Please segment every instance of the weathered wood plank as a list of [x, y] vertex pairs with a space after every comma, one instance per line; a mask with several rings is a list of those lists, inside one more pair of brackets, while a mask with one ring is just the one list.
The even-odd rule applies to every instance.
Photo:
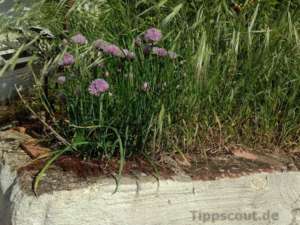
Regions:
[[24, 88], [29, 87], [32, 83], [32, 79], [30, 70], [26, 67], [25, 67], [12, 71], [7, 71], [0, 79], [0, 102], [4, 102], [5, 100], [10, 99], [16, 96], [15, 85], [17, 86], [21, 86]]
[[[15, 69], [13, 71], [9, 70], [6, 71], [2, 77], [0, 77], [0, 103], [4, 103], [6, 100], [14, 98], [16, 96], [15, 85], [24, 87], [25, 88], [29, 87], [32, 83], [32, 80], [31, 73], [28, 67], [26, 66], [28, 62], [32, 59], [32, 56], [25, 56], [23, 57], [19, 57], [16, 61], [15, 65]], [[16, 50], [12, 49], [8, 49], [0, 51], [0, 68], [4, 66], [16, 52]]]
[[0, 51], [0, 56], [11, 55], [15, 53], [16, 51], [13, 49], [7, 49], [9, 50], [4, 50]]

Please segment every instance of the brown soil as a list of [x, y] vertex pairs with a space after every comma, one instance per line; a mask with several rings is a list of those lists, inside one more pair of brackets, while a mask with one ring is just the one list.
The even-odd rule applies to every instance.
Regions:
[[[193, 160], [191, 168], [186, 168], [185, 171], [188, 174], [194, 179], [209, 180], [213, 180], [226, 177], [238, 177], [249, 174], [254, 173], [267, 172], [282, 171], [298, 171], [300, 168], [299, 158], [300, 160], [300, 154], [292, 156], [282, 155], [275, 159], [273, 155], [261, 155], [257, 154], [258, 158], [257, 160], [253, 160], [241, 158], [228, 154], [230, 155], [226, 155], [213, 158], [209, 158], [207, 161], [199, 160], [200, 161]], [[193, 158], [197, 158], [194, 155]]]
[[[266, 172], [270, 173], [276, 171], [298, 171], [300, 168], [300, 152], [294, 152], [294, 154], [263, 154], [252, 151], [251, 154], [255, 155], [256, 159], [251, 159], [240, 157], [238, 157], [229, 151], [229, 152], [222, 155], [214, 156], [204, 160], [201, 155], [196, 153], [190, 154], [186, 154], [183, 159], [182, 155], [176, 154], [171, 155], [163, 154], [152, 159], [151, 162], [144, 160], [142, 156], [129, 159], [127, 159], [121, 174], [130, 176], [143, 173], [144, 174], [163, 178], [167, 179], [179, 174], [185, 174], [196, 180], [214, 180], [227, 177], [238, 177], [254, 173]], [[106, 176], [108, 177], [118, 173], [119, 169], [119, 158], [96, 160], [83, 160], [75, 156], [62, 156], [55, 162], [55, 166], [61, 168], [63, 171], [75, 173], [78, 177], [83, 178], [102, 176]], [[21, 168], [18, 172], [27, 171], [39, 171], [43, 166], [45, 162], [42, 160], [38, 162]]]
[[[201, 152], [194, 152], [183, 155], [177, 154], [169, 154], [163, 153], [148, 161], [141, 157], [126, 159], [122, 174], [127, 175], [144, 174], [158, 176], [165, 178], [170, 178], [176, 174], [188, 174], [192, 179], [211, 180], [227, 177], [238, 177], [253, 173], [262, 172], [285, 171], [296, 171], [300, 169], [300, 149], [286, 151], [274, 149], [259, 149], [255, 150], [239, 146], [235, 144], [228, 145], [218, 146], [218, 154], [208, 154], [205, 159]], [[93, 160], [87, 161], [75, 156], [62, 156], [55, 162], [55, 166], [60, 168], [64, 171], [75, 173], [78, 176], [83, 178], [99, 176], [110, 176], [119, 172], [119, 158], [109, 159]], [[39, 139], [43, 133], [43, 129], [38, 121], [29, 120], [24, 123], [16, 122], [14, 126], [19, 126], [19, 130]], [[11, 111], [4, 107], [0, 107], [0, 128], [3, 127], [3, 121], [7, 122], [13, 118], [15, 119], [17, 110]], [[19, 173], [26, 171], [37, 172], [43, 167], [45, 160], [40, 160], [19, 169]]]

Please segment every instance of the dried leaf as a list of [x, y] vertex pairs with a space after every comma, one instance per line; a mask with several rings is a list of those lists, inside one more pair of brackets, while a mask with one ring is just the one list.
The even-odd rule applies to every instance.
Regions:
[[20, 145], [23, 150], [33, 159], [37, 158], [43, 155], [45, 155], [51, 151], [47, 148], [39, 146], [38, 141], [35, 139], [30, 139]]
[[231, 151], [233, 154], [234, 155], [237, 157], [251, 160], [257, 160], [258, 156], [252, 153], [251, 153], [239, 148], [235, 149], [231, 150]]
[[15, 127], [13, 130], [17, 131], [21, 133], [25, 134], [27, 129], [24, 127]]

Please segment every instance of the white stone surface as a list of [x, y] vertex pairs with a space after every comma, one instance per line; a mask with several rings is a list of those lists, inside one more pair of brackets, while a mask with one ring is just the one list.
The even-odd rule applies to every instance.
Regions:
[[[172, 180], [162, 180], [158, 183], [154, 178], [143, 177], [138, 180], [131, 178], [123, 178], [117, 193], [112, 194], [116, 188], [114, 179], [100, 179], [92, 184], [69, 190], [56, 191], [42, 194], [38, 197], [24, 191], [19, 183], [15, 172], [9, 165], [7, 157], [12, 157], [11, 154], [2, 154], [2, 161], [0, 156], [0, 225], [7, 225], [194, 225], [205, 224], [228, 225], [293, 225], [300, 224], [300, 172], [275, 173], [271, 174], [262, 173], [231, 179], [227, 178], [215, 181], [193, 181], [186, 178], [176, 177]], [[245, 213], [252, 214], [256, 212], [259, 219], [265, 213], [274, 214], [276, 220], [261, 220], [236, 218]], [[230, 217], [223, 221], [224, 217]]]

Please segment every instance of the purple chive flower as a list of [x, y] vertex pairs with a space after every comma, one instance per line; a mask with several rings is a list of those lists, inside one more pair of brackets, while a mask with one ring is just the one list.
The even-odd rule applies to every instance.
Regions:
[[127, 49], [123, 49], [123, 53], [124, 53], [126, 58], [130, 60], [134, 59], [135, 57], [135, 53], [130, 51]]
[[97, 48], [99, 50], [103, 50], [108, 46], [112, 44], [101, 39], [99, 39], [95, 41], [94, 44], [95, 48]]
[[94, 44], [95, 48], [102, 51], [107, 54], [118, 57], [123, 58], [131, 59], [135, 58], [135, 54], [127, 49], [123, 49], [123, 50], [116, 45], [112, 44], [101, 39], [97, 39]]
[[151, 43], [160, 41], [162, 37], [162, 34], [160, 30], [155, 28], [151, 28], [147, 30], [144, 35], [144, 40], [148, 42], [152, 42]]
[[84, 36], [80, 33], [76, 34], [75, 36], [71, 37], [71, 40], [73, 43], [82, 45], [87, 44], [88, 41], [87, 40], [85, 36]]
[[64, 76], [59, 76], [57, 79], [57, 83], [61, 85], [63, 85], [66, 81], [66, 77]]
[[122, 50], [117, 46], [113, 44], [109, 44], [111, 45], [108, 45], [103, 48], [103, 52], [110, 55], [123, 58], [125, 56]]
[[74, 64], [75, 62], [74, 56], [69, 53], [66, 52], [66, 54], [65, 52], [62, 59], [59, 63], [60, 66], [69, 66]]
[[93, 81], [92, 82], [89, 87], [88, 90], [91, 95], [98, 96], [102, 93], [106, 92], [107, 90], [108, 92], [109, 86], [109, 85], [105, 80], [101, 79], [97, 79]]
[[176, 52], [172, 51], [168, 51], [168, 55], [170, 59], [176, 59], [178, 56]]
[[148, 82], [144, 82], [142, 86], [142, 90], [146, 92], [148, 92], [150, 90], [150, 86]]
[[152, 52], [154, 54], [161, 57], [166, 57], [168, 55], [168, 51], [166, 49], [157, 47], [153, 47]]

